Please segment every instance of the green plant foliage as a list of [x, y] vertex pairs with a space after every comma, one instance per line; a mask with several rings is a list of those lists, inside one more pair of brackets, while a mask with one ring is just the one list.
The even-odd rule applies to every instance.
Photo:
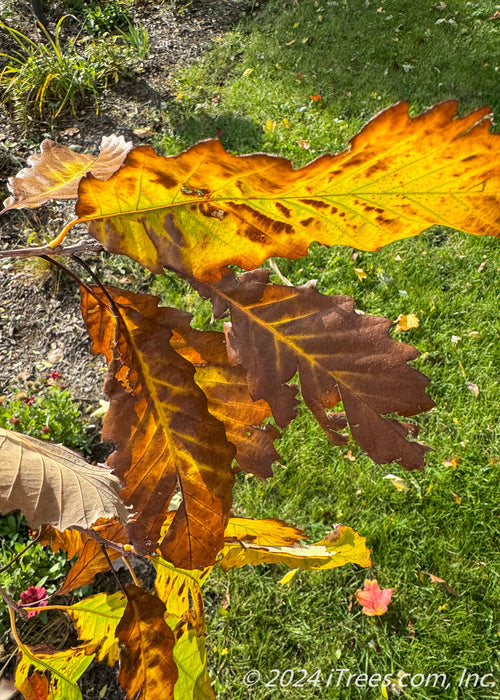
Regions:
[[73, 39], [63, 42], [60, 31], [66, 16], [58, 20], [53, 41], [45, 31], [47, 42], [36, 42], [12, 27], [0, 22], [0, 29], [8, 32], [20, 47], [11, 54], [3, 54], [8, 60], [0, 76], [0, 87], [4, 92], [2, 100], [11, 105], [16, 119], [25, 124], [41, 119], [52, 121], [64, 110], [74, 114], [92, 95], [97, 111], [99, 92], [103, 90], [111, 79], [116, 81], [129, 65], [130, 55], [126, 48], [117, 46], [116, 41], [100, 42], [89, 40], [82, 45]]
[[89, 455], [92, 438], [89, 434], [88, 426], [83, 420], [77, 404], [72, 399], [68, 390], [60, 388], [57, 384], [50, 385], [31, 382], [22, 386], [10, 389], [9, 394], [3, 397], [0, 403], [0, 427], [12, 429], [30, 436], [53, 441], [61, 443], [70, 448], [79, 450]]
[[117, 30], [126, 30], [130, 23], [130, 14], [125, 6], [117, 0], [109, 0], [106, 2], [99, 2], [95, 1], [88, 3], [84, 12], [85, 27], [89, 32], [95, 36], [103, 34], [104, 32], [111, 33]]

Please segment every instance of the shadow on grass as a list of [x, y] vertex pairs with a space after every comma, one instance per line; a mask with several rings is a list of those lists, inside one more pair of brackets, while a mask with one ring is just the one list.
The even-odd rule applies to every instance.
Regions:
[[[378, 3], [355, 0], [315, 2], [304, 0], [300, 3], [269, 2], [256, 19], [249, 20], [214, 46], [200, 62], [180, 74], [178, 85], [181, 98], [168, 107], [167, 118], [173, 140], [183, 148], [201, 139], [219, 135], [227, 148], [241, 153], [258, 150], [280, 152], [302, 162], [320, 151], [341, 149], [362, 124], [383, 108], [402, 100], [409, 100], [412, 113], [418, 113], [443, 100], [459, 99], [459, 114], [485, 104], [499, 110], [498, 67], [495, 63], [498, 43], [497, 20], [492, 19], [495, 9], [492, 2], [466, 3], [456, 0], [435, 4], [390, 0]], [[297, 139], [309, 139], [311, 146], [308, 154], [294, 145]]]

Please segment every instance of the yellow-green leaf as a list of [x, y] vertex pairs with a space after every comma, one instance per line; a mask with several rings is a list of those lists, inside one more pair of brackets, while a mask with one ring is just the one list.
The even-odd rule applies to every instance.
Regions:
[[215, 698], [207, 668], [207, 659], [204, 636], [197, 634], [196, 630], [189, 628], [189, 624], [185, 622], [176, 629], [176, 642], [174, 648], [174, 659], [178, 669], [178, 679], [174, 688], [173, 700], [215, 700]]
[[44, 644], [33, 647], [20, 645], [19, 649], [21, 657], [16, 669], [15, 678], [15, 685], [22, 692], [31, 693], [32, 698], [38, 697], [31, 692], [36, 688], [48, 692], [48, 696], [42, 695], [43, 700], [82, 700], [82, 694], [77, 684], [78, 680], [94, 659], [94, 645], [87, 645], [62, 651], [57, 651]]
[[283, 563], [293, 569], [297, 568], [309, 570], [314, 569], [326, 570], [342, 566], [348, 563], [354, 563], [365, 567], [371, 565], [370, 550], [365, 546], [366, 538], [362, 537], [353, 529], [342, 525], [337, 525], [334, 531], [315, 544], [297, 543], [291, 546], [268, 546], [246, 543], [235, 543], [227, 544], [222, 552], [223, 556], [219, 563], [224, 571], [247, 564], [274, 563]]
[[118, 592], [111, 595], [103, 593], [88, 597], [79, 602], [66, 608], [67, 614], [72, 618], [79, 635], [79, 639], [83, 642], [97, 647], [96, 661], [107, 661], [110, 666], [114, 665], [118, 660], [118, 640], [115, 635], [116, 629], [123, 615], [126, 605], [126, 600], [122, 593]]

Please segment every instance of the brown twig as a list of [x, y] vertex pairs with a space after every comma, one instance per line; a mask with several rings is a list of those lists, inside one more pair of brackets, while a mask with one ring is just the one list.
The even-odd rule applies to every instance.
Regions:
[[71, 528], [82, 533], [92, 538], [100, 545], [114, 549], [121, 553], [121, 557], [126, 557], [136, 552], [129, 546], [128, 550], [125, 545], [108, 540], [100, 535], [92, 528], [88, 529], [77, 527]]
[[72, 246], [62, 246], [52, 247], [48, 245], [37, 247], [23, 248], [0, 251], [0, 259], [22, 257], [20, 258], [39, 257], [46, 257], [61, 256], [68, 257], [88, 253], [96, 254], [104, 250], [101, 244], [93, 240], [86, 239]]
[[0, 587], [0, 596], [9, 609], [13, 613], [17, 613], [23, 619], [27, 619], [28, 616], [26, 611], [25, 611], [8, 595], [4, 589]]

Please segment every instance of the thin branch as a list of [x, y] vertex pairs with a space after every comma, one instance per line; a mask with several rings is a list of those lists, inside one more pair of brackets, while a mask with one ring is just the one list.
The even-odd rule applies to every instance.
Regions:
[[26, 612], [8, 595], [4, 589], [0, 587], [0, 596], [9, 609], [11, 616], [11, 620], [15, 612], [23, 619], [27, 619], [28, 616]]
[[29, 549], [41, 539], [41, 533], [39, 533], [36, 538], [33, 539], [22, 551], [17, 554], [6, 564], [0, 568], [0, 574], [7, 569], [13, 564]]
[[13, 249], [0, 251], [0, 259], [9, 258], [49, 257], [58, 256], [70, 257], [76, 255], [88, 253], [95, 254], [102, 252], [104, 249], [102, 245], [94, 240], [87, 239], [71, 246], [62, 246], [52, 247], [48, 245], [37, 247]]
[[87, 529], [75, 526], [76, 527], [71, 528], [82, 533], [90, 537], [95, 540], [98, 544], [116, 550], [120, 553], [122, 557], [126, 557], [136, 552], [130, 545], [125, 545], [114, 542], [105, 538], [100, 535], [93, 529]]
[[117, 572], [114, 568], [111, 560], [106, 550], [105, 545], [101, 544], [100, 546], [102, 551], [115, 578], [117, 582], [125, 597], [127, 598], [127, 594], [124, 586]]

